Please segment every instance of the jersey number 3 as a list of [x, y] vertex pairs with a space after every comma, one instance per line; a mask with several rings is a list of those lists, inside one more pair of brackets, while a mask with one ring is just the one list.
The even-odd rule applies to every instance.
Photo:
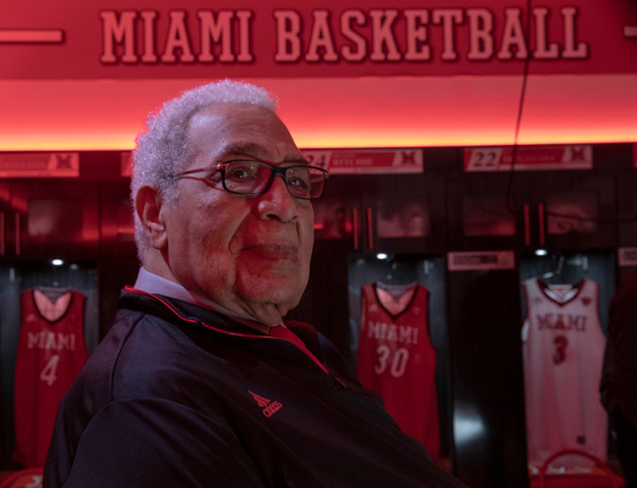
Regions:
[[390, 373], [393, 377], [398, 378], [404, 375], [406, 369], [409, 356], [409, 352], [407, 348], [402, 347], [397, 349], [391, 358], [391, 349], [386, 345], [380, 345], [377, 349], [377, 353], [379, 354], [378, 363], [374, 367], [375, 374], [381, 375], [387, 368], [388, 364]]
[[49, 360], [41, 372], [39, 377], [41, 381], [44, 381], [48, 386], [52, 386], [57, 378], [57, 369], [60, 358], [60, 354], [54, 354]]
[[559, 335], [554, 338], [555, 351], [553, 355], [553, 361], [556, 365], [560, 364], [565, 361], [566, 353], [566, 349], [568, 345], [568, 338], [562, 335]]

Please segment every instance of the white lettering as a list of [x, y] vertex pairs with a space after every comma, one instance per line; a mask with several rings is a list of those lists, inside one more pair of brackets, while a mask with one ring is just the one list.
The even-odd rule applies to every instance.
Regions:
[[488, 60], [493, 54], [493, 38], [492, 34], [493, 24], [493, 15], [488, 9], [480, 8], [475, 9], [468, 9], [466, 13], [469, 19], [470, 41], [470, 49], [467, 56], [468, 60]]
[[67, 349], [74, 349], [74, 344], [71, 344], [71, 336], [73, 335], [68, 335], [60, 333], [58, 333], [57, 336], [57, 348], [58, 350]]
[[536, 48], [533, 54], [534, 57], [538, 59], [555, 59], [559, 57], [558, 46], [556, 43], [552, 43], [547, 47], [547, 30], [546, 19], [549, 12], [548, 8], [533, 8], [533, 15], [535, 16], [536, 30]]
[[512, 54], [511, 47], [516, 46], [516, 52], [515, 57], [518, 59], [525, 59], [528, 55], [527, 49], [525, 43], [523, 30], [520, 19], [521, 9], [517, 8], [505, 8], [506, 17], [506, 21], [503, 34], [501, 48], [497, 55], [498, 59], [512, 59]]
[[346, 45], [341, 48], [341, 54], [345, 60], [353, 62], [363, 60], [367, 52], [366, 40], [361, 36], [351, 29], [351, 22], [355, 21], [357, 25], [365, 25], [366, 20], [364, 14], [359, 10], [345, 10], [341, 16], [341, 34], [356, 45], [356, 51], [352, 50], [351, 46]]
[[235, 14], [239, 20], [239, 53], [237, 56], [237, 61], [242, 62], [252, 62], [253, 56], [250, 50], [250, 26], [249, 22], [252, 16], [252, 12], [247, 10], [240, 10]]
[[[561, 7], [564, 43], [549, 30], [558, 20], [552, 19], [550, 7], [536, 7], [527, 13], [520, 7], [503, 8], [503, 19], [497, 19], [489, 8], [394, 9], [346, 9], [340, 16], [340, 32], [334, 32], [330, 17], [332, 10], [326, 8], [313, 10], [311, 31], [304, 33], [302, 15], [293, 9], [273, 11], [277, 32], [275, 62], [292, 63], [303, 60], [309, 63], [338, 62], [341, 58], [351, 64], [367, 59], [375, 62], [430, 61], [436, 48], [431, 45], [430, 24], [440, 25], [442, 30], [440, 57], [443, 61], [457, 61], [465, 51], [469, 61], [526, 59], [530, 56], [540, 60], [588, 58], [589, 43], [579, 41], [576, 26], [579, 10], [575, 7]], [[153, 9], [141, 10], [104, 10], [100, 12], [103, 46], [100, 61], [105, 64], [126, 63], [232, 63], [253, 63], [251, 31], [253, 12], [249, 10], [197, 10], [200, 33], [191, 41], [186, 10], [169, 11], [165, 45], [157, 49], [157, 28], [162, 14]], [[525, 15], [532, 15], [533, 32], [526, 32]], [[464, 34], [459, 38], [467, 47], [457, 45], [457, 33]], [[497, 25], [502, 25], [499, 35], [494, 32]], [[529, 36], [535, 44], [529, 45]], [[304, 35], [308, 41], [305, 49]], [[496, 47], [496, 37], [501, 40]], [[459, 31], [466, 25], [467, 31]]]
[[27, 337], [28, 341], [27, 346], [30, 349], [36, 348], [39, 349], [50, 349], [59, 351], [64, 349], [69, 350], [75, 350], [75, 334], [69, 334], [49, 332], [43, 330], [43, 331], [36, 333], [29, 332]]
[[367, 327], [367, 337], [372, 337], [376, 339], [405, 343], [406, 344], [418, 344], [418, 328], [407, 326], [377, 322], [376, 323], [369, 321]]
[[44, 349], [57, 349], [56, 338], [55, 334], [52, 332], [48, 332], [46, 335], [46, 342], [43, 348]]
[[573, 7], [565, 7], [560, 10], [564, 19], [564, 49], [561, 55], [565, 58], [586, 58], [588, 55], [588, 45], [585, 43], [577, 43], [575, 37], [576, 33], [575, 24], [575, 18], [577, 14], [577, 8]]
[[[370, 58], [373, 61], [397, 61], [401, 59], [401, 55], [397, 48], [391, 27], [398, 14], [398, 10], [370, 10], [369, 14], [372, 19], [372, 27], [373, 49]], [[385, 53], [384, 46], [386, 47], [388, 53]]]
[[398, 341], [403, 342], [407, 344], [411, 344], [412, 342], [412, 331], [415, 329], [409, 326], [401, 326], [403, 325], [399, 326], [399, 337]]
[[398, 337], [397, 332], [397, 326], [394, 324], [389, 324], [388, 329], [387, 336], [387, 340], [392, 341], [397, 341]]
[[446, 61], [457, 60], [457, 54], [455, 51], [454, 34], [455, 34], [454, 27], [455, 22], [459, 24], [463, 23], [463, 11], [460, 9], [434, 9], [432, 15], [432, 22], [439, 25], [442, 21], [443, 29], [443, 51], [440, 58]]
[[407, 51], [404, 57], [405, 60], [413, 61], [430, 60], [430, 46], [424, 44], [427, 39], [427, 31], [425, 26], [428, 22], [428, 10], [405, 10], [403, 13], [407, 21]]
[[100, 58], [101, 63], [117, 63], [117, 57], [114, 51], [114, 43], [124, 44], [124, 54], [121, 59], [123, 63], [137, 63], [137, 58], [134, 48], [134, 21], [137, 15], [136, 11], [122, 11], [119, 20], [115, 11], [101, 11], [100, 15], [103, 25], [103, 52]]
[[301, 40], [299, 36], [301, 27], [301, 19], [299, 14], [292, 10], [280, 10], [274, 12], [277, 24], [277, 51], [275, 55], [275, 61], [280, 62], [295, 62], [300, 58], [301, 52]]
[[384, 339], [386, 334], [387, 328], [387, 324], [378, 322], [374, 324], [373, 322], [369, 322], [368, 327], [369, 325], [368, 332], [368, 337], [373, 337], [377, 339]]
[[218, 43], [221, 42], [221, 53], [219, 57], [219, 62], [233, 62], [235, 58], [231, 51], [232, 38], [231, 23], [234, 13], [227, 10], [219, 11], [216, 20], [212, 11], [207, 10], [198, 12], [198, 16], [200, 20], [201, 40], [201, 52], [197, 59], [201, 62], [214, 62], [214, 56], [212, 49], [212, 42]]
[[305, 60], [311, 62], [317, 62], [321, 60], [318, 51], [322, 47], [325, 51], [322, 59], [329, 62], [338, 61], [338, 56], [334, 48], [332, 37], [328, 20], [330, 13], [326, 10], [314, 10], [313, 15], [314, 19], [312, 31], [308, 50], [305, 56]]
[[172, 63], [176, 62], [175, 50], [180, 48], [181, 52], [179, 58], [179, 62], [188, 63], [194, 62], [195, 59], [190, 47], [190, 41], [185, 21], [186, 11], [170, 11], [170, 18], [169, 31], [167, 37], [164, 53], [161, 58], [162, 62], [167, 63]]
[[41, 333], [34, 333], [28, 332], [28, 349], [32, 349], [38, 347], [38, 344], [41, 340]]
[[145, 63], [157, 63], [157, 57], [155, 53], [155, 39], [154, 22], [157, 16], [157, 12], [150, 10], [142, 10], [141, 15], [144, 26], [144, 53], [142, 56], [141, 61]]

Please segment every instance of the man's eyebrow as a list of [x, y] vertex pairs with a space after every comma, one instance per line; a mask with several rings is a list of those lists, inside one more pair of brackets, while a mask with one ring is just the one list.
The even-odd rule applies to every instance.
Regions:
[[217, 159], [221, 160], [230, 156], [237, 155], [237, 156], [256, 157], [264, 156], [267, 152], [266, 148], [256, 143], [248, 142], [246, 143], [237, 143], [229, 144], [223, 147], [218, 156]]
[[[266, 160], [268, 151], [262, 146], [256, 143], [248, 142], [244, 143], [235, 143], [224, 146], [216, 160], [222, 163], [224, 159], [235, 156], [250, 157]], [[307, 160], [302, 156], [290, 155], [284, 158], [283, 162], [305, 165], [309, 164]]]
[[294, 163], [302, 165], [309, 165], [308, 161], [302, 156], [286, 156], [283, 161], [285, 163]]

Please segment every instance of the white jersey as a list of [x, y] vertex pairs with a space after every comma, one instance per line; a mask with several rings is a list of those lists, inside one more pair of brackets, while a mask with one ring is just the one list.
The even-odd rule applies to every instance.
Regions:
[[527, 317], [522, 332], [524, 360], [528, 457], [530, 462], [542, 462], [552, 454], [565, 449], [576, 449], [585, 451], [603, 460], [606, 458], [607, 417], [601, 403], [599, 389], [605, 343], [605, 339], [598, 316], [598, 284], [586, 278], [576, 285], [546, 285], [536, 278], [523, 282], [527, 306]]

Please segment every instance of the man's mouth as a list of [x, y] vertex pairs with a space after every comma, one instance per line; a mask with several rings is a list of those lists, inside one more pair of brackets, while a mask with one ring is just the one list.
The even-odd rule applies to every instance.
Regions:
[[298, 260], [298, 246], [294, 245], [264, 244], [257, 244], [259, 245], [246, 246], [245, 250], [249, 252], [255, 253], [266, 259], [283, 260]]

